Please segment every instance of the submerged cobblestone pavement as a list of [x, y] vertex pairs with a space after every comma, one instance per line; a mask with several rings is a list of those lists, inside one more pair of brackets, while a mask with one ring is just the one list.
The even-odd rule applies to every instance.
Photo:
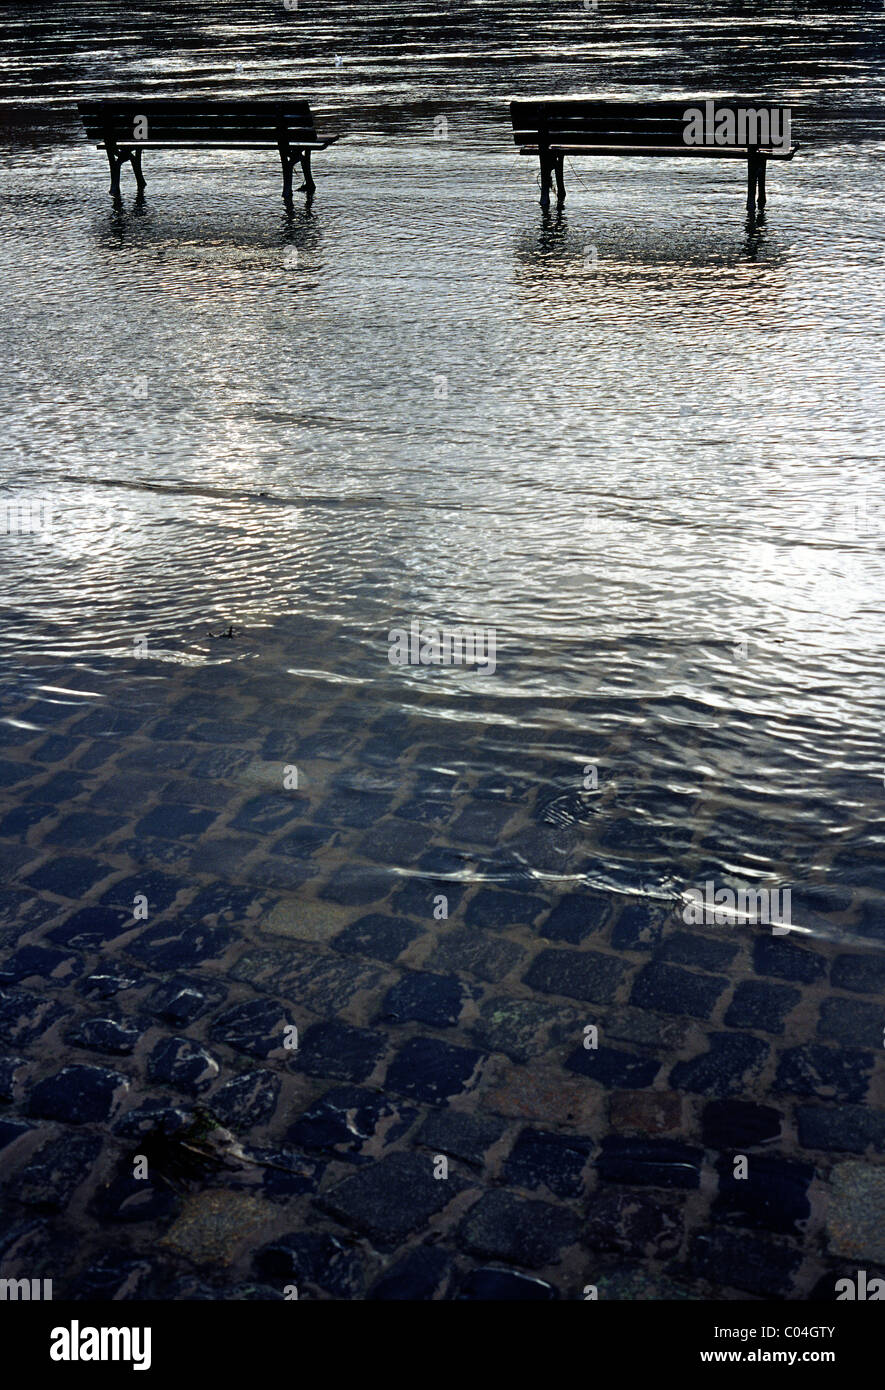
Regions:
[[[7, 686], [3, 698], [0, 987], [0, 1165], [3, 1181], [0, 1274], [53, 1280], [56, 1298], [279, 1298], [388, 1299], [583, 1298], [589, 1284], [604, 1298], [833, 1298], [837, 1278], [884, 1275], [883, 920], [846, 888], [794, 896], [794, 921], [806, 909], [826, 935], [774, 937], [766, 926], [687, 927], [673, 903], [585, 886], [597, 843], [649, 847], [638, 799], [601, 796], [581, 813], [580, 764], [630, 763], [630, 746], [607, 734], [537, 734], [435, 717], [432, 694], [404, 710], [359, 684], [342, 683], [337, 702], [312, 678], [241, 661], [200, 667], [141, 660], [125, 673], [47, 670], [48, 694]], [[716, 787], [685, 797], [682, 839], [671, 855], [703, 881], [703, 847], [716, 832]], [[735, 1177], [735, 1155], [747, 1156], [747, 1178]], [[231, 1132], [224, 1151], [213, 1123]]]

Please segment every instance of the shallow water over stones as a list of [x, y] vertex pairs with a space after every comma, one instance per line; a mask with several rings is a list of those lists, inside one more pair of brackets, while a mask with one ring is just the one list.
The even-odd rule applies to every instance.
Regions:
[[[556, 825], [531, 816], [535, 783], [514, 773], [491, 788], [478, 719], [457, 757], [423, 754], [421, 706], [397, 713], [397, 761], [381, 758], [392, 716], [375, 693], [354, 698], [346, 686], [317, 706], [313, 678], [290, 675], [286, 705], [267, 701], [268, 651], [243, 661], [196, 665], [146, 661], [143, 685], [117, 662], [88, 671], [89, 696], [47, 731], [29, 729], [27, 698], [16, 713], [28, 735], [3, 757], [9, 804], [42, 811], [6, 835], [0, 1013], [3, 1154], [14, 1266], [32, 1214], [56, 1213], [27, 1246], [29, 1263], [50, 1268], [61, 1240], [79, 1242], [69, 1289], [84, 1298], [100, 1285], [137, 1297], [276, 1297], [293, 1280], [314, 1298], [578, 1298], [589, 1282], [611, 1296], [806, 1296], [841, 1266], [827, 1236], [827, 1172], [851, 1156], [863, 1168], [882, 1150], [880, 959], [853, 900], [826, 916], [827, 935], [775, 937], [763, 926], [687, 927], [678, 900], [612, 887], [594, 869], [598, 817]], [[182, 1169], [167, 1154], [196, 1121], [231, 1131], [238, 1157]], [[156, 1182], [132, 1181], [131, 1157], [166, 1134]], [[749, 1153], [754, 1180], [745, 1188], [730, 1178], [733, 1153]], [[838, 1189], [839, 1230], [854, 1192], [854, 1179]], [[154, 692], [134, 723], [132, 691]], [[299, 767], [298, 788], [282, 785], [290, 767]]]
[[[634, 7], [421, 6], [398, 28], [390, 6], [325, 5], [294, 45], [290, 18], [223, 3], [125, 12], [108, 0], [71, 22], [70, 6], [26, 6], [0, 38], [7, 179], [3, 226], [4, 490], [47, 504], [52, 531], [1, 536], [0, 831], [0, 1148], [3, 1274], [51, 1277], [72, 1298], [280, 1298], [287, 1283], [313, 1299], [573, 1299], [591, 1283], [607, 1298], [830, 1298], [839, 1275], [881, 1264], [883, 959], [881, 602], [881, 22], [859, 7]], [[570, 172], [562, 217], [542, 219], [530, 170], [512, 152], [504, 98], [515, 89], [690, 96], [737, 85], [795, 102], [804, 156], [777, 174], [765, 223], [746, 227], [733, 171], [587, 164]], [[74, 99], [119, 90], [273, 95], [292, 76], [347, 140], [316, 162], [317, 202], [284, 216], [271, 160], [166, 156], [147, 161], [148, 201], [111, 211], [99, 157], [75, 132]], [[413, 621], [494, 629], [494, 670], [392, 665], [389, 634]], [[697, 927], [685, 918], [686, 891], [790, 889], [791, 934], [739, 918]], [[750, 1155], [748, 1184], [733, 1180], [734, 1153]], [[133, 1177], [133, 1155], [148, 1151], [150, 1179]]]

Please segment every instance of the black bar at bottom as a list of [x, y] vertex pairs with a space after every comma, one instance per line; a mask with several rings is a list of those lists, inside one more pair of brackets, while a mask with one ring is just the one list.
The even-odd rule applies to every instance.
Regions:
[[50, 1382], [100, 1380], [106, 1371], [142, 1374], [206, 1384], [206, 1377], [275, 1376], [286, 1366], [293, 1375], [310, 1358], [311, 1379], [325, 1373], [366, 1372], [399, 1345], [399, 1374], [410, 1378], [430, 1370], [437, 1382], [447, 1369], [463, 1376], [468, 1350], [464, 1335], [482, 1339], [495, 1361], [495, 1379], [499, 1384], [509, 1356], [525, 1377], [528, 1361], [549, 1375], [577, 1362], [591, 1371], [614, 1362], [622, 1375], [700, 1372], [768, 1367], [792, 1370], [814, 1367], [844, 1375], [868, 1370], [881, 1344], [882, 1315], [878, 1308], [851, 1302], [583, 1302], [537, 1304], [522, 1312], [503, 1303], [447, 1306], [415, 1302], [408, 1307], [293, 1299], [268, 1302], [1, 1303], [0, 1322], [5, 1363], [20, 1375], [32, 1370], [47, 1374]]

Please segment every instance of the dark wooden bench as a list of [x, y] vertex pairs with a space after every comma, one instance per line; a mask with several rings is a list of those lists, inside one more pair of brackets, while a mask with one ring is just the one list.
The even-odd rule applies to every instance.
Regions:
[[142, 152], [146, 149], [277, 149], [282, 165], [284, 199], [291, 200], [293, 164], [299, 162], [304, 176], [302, 188], [310, 198], [316, 186], [311, 173], [311, 152], [325, 148], [341, 137], [318, 138], [308, 100], [264, 100], [218, 101], [198, 99], [164, 100], [105, 100], [80, 102], [77, 106], [88, 136], [105, 149], [111, 169], [111, 195], [120, 197], [120, 168], [126, 162], [131, 163], [140, 192], [146, 184], [142, 171]]
[[[602, 102], [593, 100], [551, 98], [539, 100], [514, 100], [510, 105], [514, 139], [522, 154], [540, 158], [542, 206], [549, 206], [551, 185], [555, 176], [558, 202], [565, 199], [563, 164], [565, 156], [605, 156], [721, 158], [747, 160], [748, 175], [747, 209], [755, 211], [757, 190], [760, 210], [766, 203], [765, 178], [767, 159], [792, 159], [796, 147], [790, 144], [789, 109], [765, 103], [734, 100], [722, 102], [684, 100], [677, 103]], [[699, 127], [695, 112], [703, 116]], [[729, 132], [729, 112], [734, 130]]]

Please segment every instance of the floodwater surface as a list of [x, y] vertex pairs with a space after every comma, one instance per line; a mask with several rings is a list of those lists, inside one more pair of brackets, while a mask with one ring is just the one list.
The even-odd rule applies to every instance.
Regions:
[[[754, 5], [470, 3], [399, 5], [155, 4], [143, 6], [3, 5], [2, 404], [4, 494], [44, 509], [50, 528], [1, 538], [7, 718], [41, 729], [59, 701], [103, 702], [115, 689], [174, 692], [176, 663], [272, 676], [282, 714], [347, 694], [351, 709], [401, 715], [409, 732], [390, 752], [389, 776], [432, 774], [468, 798], [489, 778], [514, 782], [532, 823], [570, 829], [569, 854], [553, 864], [531, 845], [464, 861], [467, 878], [534, 878], [556, 891], [584, 882], [667, 900], [698, 883], [793, 887], [795, 922], [810, 932], [882, 939], [883, 747], [883, 251], [882, 12], [871, 6]], [[507, 96], [575, 91], [611, 98], [755, 94], [794, 105], [795, 161], [771, 166], [767, 217], [746, 223], [742, 165], [702, 161], [573, 160], [562, 214], [540, 212], [535, 163], [517, 156], [509, 130]], [[144, 204], [125, 175], [122, 208], [108, 198], [105, 156], [82, 139], [72, 107], [77, 98], [110, 94], [271, 96], [287, 91], [310, 97], [321, 128], [347, 137], [315, 158], [316, 200], [285, 214], [275, 155], [250, 152], [148, 152]], [[389, 632], [412, 621], [493, 629], [495, 671], [390, 665]], [[219, 718], [236, 700], [234, 677], [216, 682]], [[355, 744], [340, 756], [354, 778], [370, 767]], [[390, 840], [384, 868], [413, 873]]]
[[[311, 1297], [581, 1297], [832, 1298], [836, 1278], [883, 1264], [881, 951], [885, 942], [882, 437], [885, 327], [883, 9], [870, 5], [625, 3], [177, 3], [0, 4], [0, 318], [3, 324], [0, 568], [0, 1021], [5, 1275], [54, 1278], [64, 1298], [280, 1298], [282, 1270]], [[771, 165], [766, 215], [748, 221], [739, 161], [567, 160], [565, 208], [541, 211], [536, 166], [513, 147], [507, 98], [569, 91], [607, 98], [745, 97], [791, 106], [796, 159]], [[75, 101], [104, 95], [273, 97], [309, 96], [321, 131], [345, 137], [315, 158], [316, 199], [284, 207], [276, 152], [146, 152], [143, 200], [125, 170], [120, 205], [108, 198], [106, 158], [78, 130]], [[410, 642], [456, 628], [483, 643], [471, 664], [421, 664]], [[208, 1134], [197, 1101], [237, 1138], [239, 1161], [194, 1168]], [[710, 890], [724, 918], [698, 921], [695, 896]], [[132, 1147], [152, 1155], [150, 1181], [133, 1179]], [[753, 1153], [747, 1182], [732, 1180], [732, 1154]], [[449, 1187], [431, 1167], [441, 1153], [453, 1163]]]

